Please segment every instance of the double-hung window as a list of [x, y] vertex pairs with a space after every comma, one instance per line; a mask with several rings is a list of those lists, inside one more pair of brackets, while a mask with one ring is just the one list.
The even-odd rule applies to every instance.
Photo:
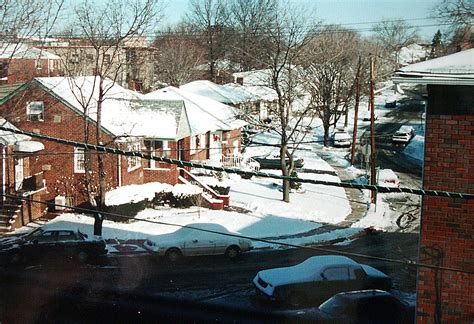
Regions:
[[[129, 156], [128, 158], [127, 156], [128, 166], [128, 170], [129, 172], [134, 170], [140, 167], [141, 165], [141, 158], [137, 156]], [[140, 143], [131, 143], [130, 145], [129, 143], [128, 150], [131, 151], [136, 152], [140, 152]]]
[[86, 169], [86, 165], [90, 166], [89, 167], [89, 170], [91, 170], [91, 157], [90, 152], [86, 153], [84, 148], [80, 148], [76, 147], [74, 150], [74, 172], [77, 173], [85, 173]]
[[44, 103], [41, 101], [35, 101], [33, 102], [29, 102], [27, 105], [27, 120], [30, 121], [43, 121], [44, 119]]

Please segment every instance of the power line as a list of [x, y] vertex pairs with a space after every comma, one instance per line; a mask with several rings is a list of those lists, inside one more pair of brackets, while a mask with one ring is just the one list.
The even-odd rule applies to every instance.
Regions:
[[135, 157], [177, 165], [181, 167], [191, 167], [205, 169], [214, 171], [238, 174], [248, 176], [255, 176], [305, 183], [354, 189], [369, 190], [376, 191], [382, 193], [406, 193], [424, 196], [430, 196], [454, 198], [467, 199], [474, 199], [474, 194], [466, 193], [454, 192], [439, 190], [428, 190], [422, 189], [385, 187], [377, 185], [368, 185], [343, 182], [335, 182], [279, 175], [268, 173], [242, 170], [237, 168], [231, 168], [214, 166], [188, 161], [154, 156], [135, 151], [131, 151], [112, 148], [57, 138], [40, 134], [0, 126], [0, 130], [2, 130], [25, 135], [67, 145], [79, 147], [92, 150], [130, 157]]
[[[448, 271], [464, 273], [471, 275], [474, 274], [474, 272], [466, 270], [448, 267], [438, 266], [413, 261], [409, 261], [372, 256], [359, 253], [347, 252], [324, 248], [287, 243], [237, 234], [222, 232], [206, 229], [196, 227], [192, 225], [184, 225], [147, 219], [136, 218], [115, 213], [105, 212], [99, 212], [96, 210], [80, 207], [76, 207], [58, 204], [55, 204], [56, 206], [68, 208], [75, 211], [93, 214], [99, 213], [108, 216], [116, 217], [125, 219], [145, 222], [153, 224], [170, 226], [180, 228], [186, 228], [196, 231], [243, 239], [282, 246], [290, 248], [296, 248], [329, 253], [333, 253], [348, 256], [364, 258], [365, 259], [381, 261], [399, 264], [412, 267], [420, 267]], [[51, 203], [45, 201], [33, 199], [21, 196], [22, 197], [6, 194], [2, 194], [5, 198], [18, 199], [29, 202], [50, 205]]]

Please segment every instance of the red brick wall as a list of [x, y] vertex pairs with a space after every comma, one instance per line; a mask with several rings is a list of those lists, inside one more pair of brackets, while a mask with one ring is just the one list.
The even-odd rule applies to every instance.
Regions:
[[[8, 73], [8, 83], [12, 83], [20, 81], [28, 81], [35, 77], [40, 77], [57, 76], [61, 75], [60, 66], [60, 60], [53, 60], [53, 69], [49, 71], [48, 59], [41, 59], [41, 69], [37, 68], [35, 59], [11, 59], [8, 64], [7, 75]], [[8, 60], [4, 58], [3, 62], [8, 62]]]
[[[46, 93], [41, 89], [30, 88], [18, 94], [4, 105], [0, 106], [0, 113], [9, 121], [21, 130], [36, 132], [46, 135], [80, 142], [84, 141], [82, 118], [54, 97]], [[83, 185], [84, 174], [74, 172], [74, 147], [45, 140], [32, 139], [44, 143], [45, 149], [37, 154], [34, 158], [30, 158], [30, 167], [32, 175], [43, 170], [48, 190], [45, 199], [53, 199], [56, 195], [77, 196], [76, 205], [87, 201]], [[117, 156], [106, 154], [104, 158], [107, 187], [112, 188], [118, 185], [117, 173]], [[26, 107], [28, 101], [44, 101], [44, 121], [27, 121], [26, 114]], [[97, 179], [97, 154], [93, 153], [92, 157], [93, 177]], [[95, 125], [89, 125], [91, 134], [89, 142], [94, 144], [95, 138]], [[110, 142], [112, 138], [103, 132], [103, 142]]]
[[[474, 193], [474, 124], [473, 87], [428, 86], [429, 96], [427, 114], [425, 141], [425, 162], [423, 179], [424, 189]], [[474, 272], [474, 200], [431, 197], [424, 197], [423, 201], [420, 244], [420, 262]], [[445, 271], [424, 268], [420, 268], [418, 274], [417, 301], [418, 323], [434, 323], [439, 319], [444, 323], [471, 323], [474, 319], [474, 276], [459, 272]]]
[[223, 141], [225, 141], [228, 143], [223, 143], [222, 148], [223, 155], [232, 155], [233, 153], [233, 144], [236, 139], [238, 142], [239, 152], [240, 154], [241, 146], [241, 130], [239, 129], [233, 129], [235, 130], [227, 131], [223, 132]]

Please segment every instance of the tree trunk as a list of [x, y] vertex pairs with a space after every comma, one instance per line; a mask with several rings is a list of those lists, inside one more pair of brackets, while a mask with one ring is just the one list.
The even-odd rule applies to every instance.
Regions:
[[[103, 157], [101, 153], [97, 154], [98, 163], [99, 191], [97, 197], [97, 212], [95, 216], [94, 231], [94, 235], [102, 236], [102, 227], [103, 217], [100, 212], [104, 210], [105, 198], [106, 185], [105, 178], [105, 170], [104, 166]], [[101, 134], [101, 113], [102, 105], [104, 98], [104, 83], [103, 85], [104, 78], [101, 76], [99, 76], [99, 92], [97, 104], [97, 114], [96, 137], [96, 141], [97, 145], [102, 145]]]
[[[285, 159], [286, 159], [287, 148], [287, 144], [282, 144], [280, 150], [280, 159], [282, 174], [284, 176], [289, 176], [288, 168], [287, 168]], [[283, 201], [288, 202], [290, 201], [290, 181], [288, 180], [283, 180]]]

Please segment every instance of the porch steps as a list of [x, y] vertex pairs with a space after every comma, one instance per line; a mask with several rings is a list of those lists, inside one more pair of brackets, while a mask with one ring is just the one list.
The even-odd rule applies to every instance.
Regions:
[[229, 206], [229, 195], [221, 195], [217, 193], [207, 185], [201, 182], [193, 175], [186, 170], [179, 168], [179, 170], [184, 170], [185, 174], [192, 180], [190, 181], [183, 177], [179, 175], [179, 181], [186, 184], [193, 184], [198, 186], [202, 188], [203, 192], [202, 196], [205, 204], [208, 208], [215, 210], [223, 210], [225, 206]]
[[11, 200], [4, 201], [0, 201], [0, 233], [8, 232], [12, 230], [21, 212], [21, 205]]

